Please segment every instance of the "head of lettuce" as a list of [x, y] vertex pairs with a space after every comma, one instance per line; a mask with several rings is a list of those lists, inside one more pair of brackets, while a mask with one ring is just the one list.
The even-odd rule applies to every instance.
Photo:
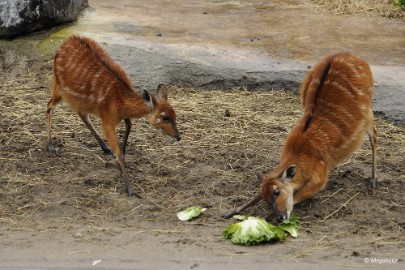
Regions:
[[226, 239], [230, 239], [232, 243], [240, 245], [253, 245], [265, 242], [282, 240], [286, 239], [289, 234], [294, 237], [298, 237], [299, 222], [297, 216], [292, 216], [290, 220], [286, 220], [276, 226], [270, 224], [261, 218], [253, 217], [237, 216], [235, 217], [243, 221], [231, 225], [223, 231], [223, 237]]

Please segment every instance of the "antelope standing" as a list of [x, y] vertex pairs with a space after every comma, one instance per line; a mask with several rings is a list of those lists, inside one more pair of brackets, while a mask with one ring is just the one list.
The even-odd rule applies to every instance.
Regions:
[[[133, 190], [127, 175], [124, 157], [127, 141], [132, 124], [130, 118], [146, 118], [154, 127], [162, 130], [178, 142], [181, 138], [176, 126], [176, 114], [168, 100], [168, 91], [165, 85], [158, 85], [156, 97], [145, 90], [140, 93], [136, 92], [130, 81], [125, 73], [95, 41], [84, 37], [72, 36], [63, 43], [57, 52], [54, 59], [53, 80], [53, 86], [52, 95], [47, 108], [48, 141], [47, 150], [51, 153], [55, 152], [52, 144], [51, 131], [52, 118], [55, 106], [62, 100], [66, 101], [71, 108], [76, 111], [94, 136], [104, 152], [110, 154], [115, 154], [125, 181], [127, 191], [129, 195], [135, 195], [139, 197]], [[109, 146], [102, 140], [91, 124], [89, 114], [95, 115], [101, 119], [102, 129], [107, 140]], [[116, 132], [116, 127], [123, 119], [125, 123], [125, 134], [123, 140], [122, 149], [120, 149]]]

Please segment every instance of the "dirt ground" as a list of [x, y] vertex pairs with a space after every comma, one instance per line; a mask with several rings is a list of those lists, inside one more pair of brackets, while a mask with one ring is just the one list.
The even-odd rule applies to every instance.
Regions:
[[[247, 91], [243, 89], [206, 91], [175, 85], [170, 86], [170, 100], [178, 116], [178, 127], [183, 136], [180, 142], [172, 143], [143, 120], [135, 121], [127, 149], [126, 159], [129, 175], [134, 188], [144, 199], [130, 198], [126, 195], [123, 181], [115, 159], [103, 153], [95, 140], [76, 114], [63, 105], [57, 107], [54, 118], [53, 133], [57, 154], [51, 157], [45, 150], [46, 138], [45, 108], [49, 98], [52, 69], [51, 58], [32, 57], [32, 53], [18, 54], [8, 51], [2, 54], [0, 102], [0, 267], [14, 269], [47, 268], [149, 269], [235, 269], [262, 267], [267, 264], [281, 264], [286, 269], [312, 269], [316, 267], [335, 269], [347, 269], [353, 267], [399, 269], [404, 266], [405, 242], [404, 192], [405, 186], [405, 125], [376, 116], [376, 124], [379, 136], [378, 159], [378, 174], [380, 182], [376, 190], [368, 190], [367, 184], [371, 174], [371, 151], [366, 138], [362, 147], [330, 174], [330, 181], [325, 189], [313, 198], [296, 206], [294, 210], [302, 222], [301, 235], [296, 239], [289, 239], [282, 243], [245, 247], [236, 246], [221, 237], [222, 230], [235, 221], [220, 218], [220, 214], [246, 201], [258, 192], [259, 184], [255, 176], [256, 172], [268, 172], [277, 165], [284, 138], [302, 113], [298, 97], [287, 91]], [[176, 212], [192, 205], [207, 207], [207, 211], [196, 220], [184, 223], [177, 220]], [[264, 202], [246, 211], [246, 215], [265, 216], [271, 213]], [[23, 39], [7, 45], [12, 47], [23, 41], [27, 51], [31, 42]], [[120, 125], [118, 133], [122, 136], [124, 127]], [[225, 110], [230, 110], [230, 118], [224, 115]]]
[[[65, 255], [74, 258], [79, 253], [93, 253], [92, 249], [75, 250], [75, 245], [105, 246], [116, 245], [124, 248], [128, 241], [156, 241], [160, 246], [170, 245], [181, 253], [191, 246], [196, 246], [206, 252], [226, 259], [251, 253], [284, 254], [281, 261], [313, 263], [338, 259], [343, 264], [363, 264], [364, 259], [370, 257], [403, 259], [405, 244], [404, 196], [405, 126], [393, 124], [382, 119], [377, 119], [380, 141], [378, 170], [380, 183], [375, 191], [366, 189], [371, 171], [371, 151], [367, 143], [344, 163], [331, 173], [328, 187], [312, 199], [296, 206], [295, 211], [302, 221], [301, 236], [296, 239], [288, 239], [285, 243], [255, 247], [237, 247], [221, 238], [221, 231], [233, 221], [220, 219], [220, 213], [244, 202], [256, 193], [259, 187], [254, 172], [267, 172], [277, 164], [283, 140], [301, 113], [298, 97], [289, 93], [277, 91], [249, 92], [243, 90], [225, 91], [201, 91], [173, 86], [170, 95], [178, 116], [178, 125], [183, 137], [181, 142], [173, 143], [153, 129], [143, 120], [137, 121], [131, 136], [126, 157], [130, 178], [141, 199], [127, 197], [122, 178], [114, 158], [103, 153], [90, 133], [75, 114], [63, 105], [56, 109], [53, 133], [57, 156], [49, 156], [45, 150], [46, 135], [45, 108], [49, 95], [51, 65], [49, 61], [43, 64], [33, 65], [29, 73], [3, 83], [1, 94], [1, 148], [0, 215], [2, 242], [0, 256], [6, 259], [20, 247], [35, 247], [35, 239], [58, 235], [60, 243], [72, 242], [71, 253]], [[176, 212], [192, 205], [199, 205], [209, 208], [202, 217], [188, 223], [181, 223], [175, 216]], [[251, 215], [264, 216], [269, 214], [267, 206], [262, 203], [245, 213]], [[12, 236], [27, 232], [31, 236], [18, 241]], [[231, 117], [224, 117], [225, 110], [230, 110]], [[200, 264], [199, 257], [192, 263]], [[128, 234], [135, 239], [125, 239]], [[121, 242], [112, 240], [123, 238]]]

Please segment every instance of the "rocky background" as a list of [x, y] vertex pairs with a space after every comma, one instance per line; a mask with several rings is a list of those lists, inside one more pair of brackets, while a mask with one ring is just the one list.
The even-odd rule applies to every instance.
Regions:
[[88, 6], [88, 0], [2, 0], [0, 3], [0, 38], [10, 38], [26, 34], [31, 32], [53, 27], [62, 23], [71, 22], [75, 20], [82, 10]]

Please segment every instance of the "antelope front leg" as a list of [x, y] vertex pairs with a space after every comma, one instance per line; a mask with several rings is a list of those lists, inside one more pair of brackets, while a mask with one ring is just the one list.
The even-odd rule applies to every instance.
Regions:
[[308, 181], [302, 186], [298, 188], [294, 188], [294, 193], [293, 197], [294, 205], [300, 202], [313, 197], [316, 193], [325, 187], [327, 181], [328, 175], [328, 169], [326, 168], [319, 168], [318, 166], [318, 170], [317, 172], [313, 174], [312, 178]]
[[260, 193], [246, 203], [237, 208], [222, 214], [221, 217], [226, 218], [231, 218], [232, 216], [240, 214], [242, 212], [249, 207], [255, 205], [260, 201], [262, 200], [262, 194]]
[[377, 133], [375, 127], [373, 126], [373, 127], [368, 129], [367, 132], [367, 133], [370, 143], [372, 151], [372, 162], [373, 164], [372, 169], [372, 173], [370, 183], [370, 187], [374, 189], [376, 187], [378, 180], [376, 173], [377, 167]]
[[136, 193], [135, 193], [129, 180], [127, 174], [124, 157], [122, 152], [119, 146], [118, 140], [114, 125], [110, 125], [103, 123], [103, 129], [108, 142], [112, 150], [116, 157], [120, 167], [125, 183], [127, 192], [129, 196], [136, 196], [141, 199], [141, 196]]
[[56, 152], [53, 146], [52, 141], [51, 132], [52, 120], [55, 106], [61, 101], [61, 97], [59, 94], [59, 90], [54, 80], [53, 85], [52, 96], [49, 102], [48, 102], [46, 114], [47, 118], [47, 130], [48, 136], [47, 149], [48, 153], [53, 154]]
[[102, 149], [104, 153], [108, 154], [112, 154], [113, 153], [110, 149], [101, 138], [98, 134], [96, 130], [94, 128], [91, 123], [88, 115], [84, 115], [79, 113], [79, 115], [82, 120], [91, 132], [96, 139]]
[[54, 148], [52, 143], [51, 130], [52, 120], [54, 108], [53, 107], [49, 107], [47, 110], [46, 114], [47, 116], [47, 129], [48, 135], [47, 150], [49, 154], [53, 154], [56, 152]]
[[129, 118], [125, 118], [127, 119], [124, 119], [125, 123], [125, 134], [123, 139], [122, 150], [122, 151], [125, 156], [125, 152], [130, 131], [132, 126], [131, 120]]

